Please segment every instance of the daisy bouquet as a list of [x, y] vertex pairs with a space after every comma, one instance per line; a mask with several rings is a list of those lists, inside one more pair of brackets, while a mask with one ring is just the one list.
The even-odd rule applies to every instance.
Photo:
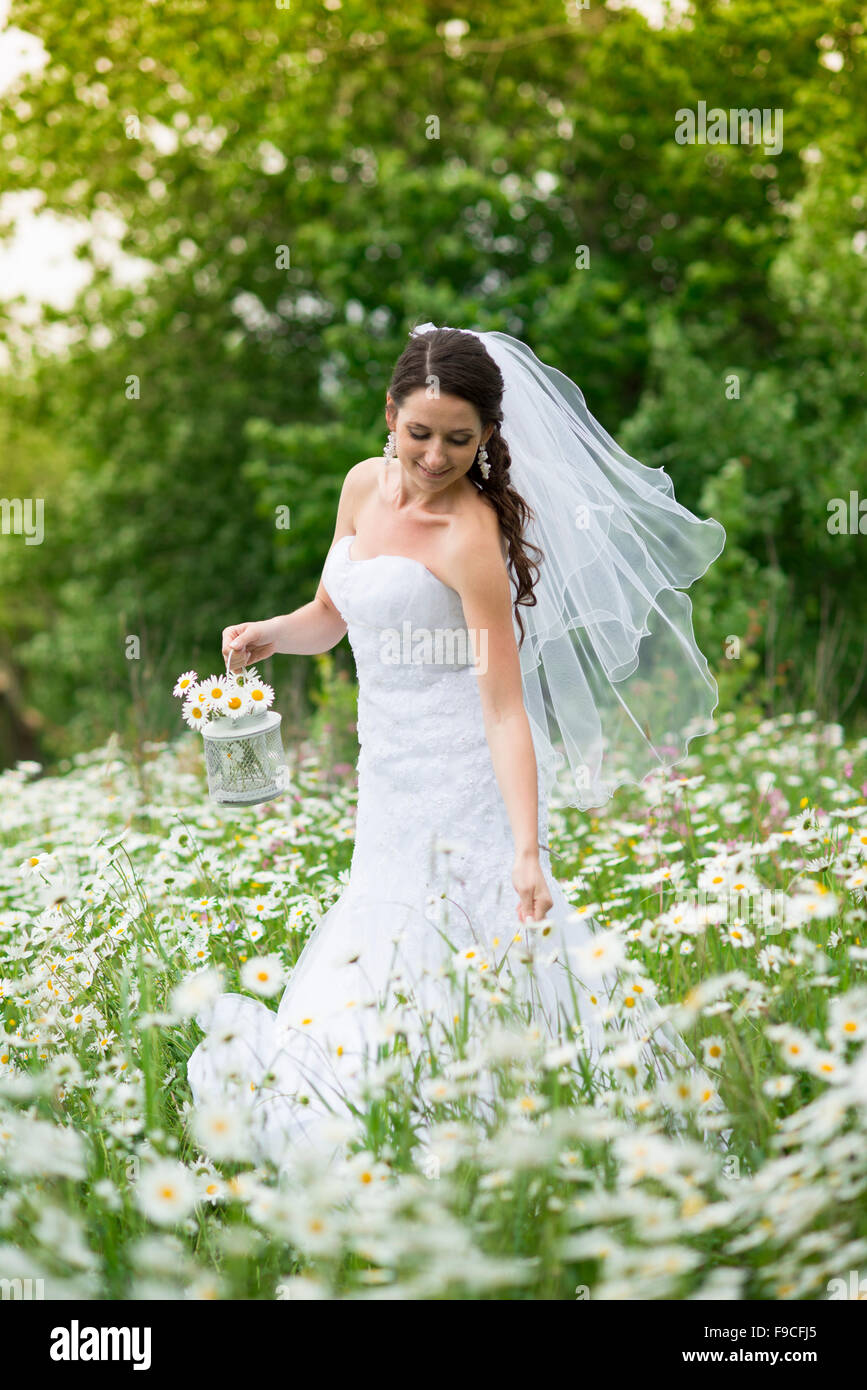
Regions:
[[254, 666], [236, 674], [227, 671], [224, 676], [212, 675], [200, 682], [194, 669], [179, 675], [173, 690], [174, 695], [182, 699], [182, 717], [190, 728], [201, 729], [212, 720], [223, 719], [234, 721], [269, 710], [274, 700], [274, 689], [260, 678]]

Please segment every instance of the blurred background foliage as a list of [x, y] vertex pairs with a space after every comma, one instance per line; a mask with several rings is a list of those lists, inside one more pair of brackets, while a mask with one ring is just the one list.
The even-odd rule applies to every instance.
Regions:
[[[867, 683], [864, 535], [828, 533], [828, 500], [867, 488], [865, 413], [867, 210], [864, 4], [841, 0], [695, 0], [686, 16], [658, 28], [633, 9], [545, 0], [476, 0], [468, 8], [411, 0], [398, 7], [362, 0], [293, 0], [288, 9], [249, 0], [94, 1], [57, 8], [43, 0], [13, 0], [8, 23], [39, 36], [50, 57], [40, 77], [22, 77], [2, 98], [0, 188], [42, 190], [42, 208], [92, 223], [81, 253], [95, 273], [70, 310], [46, 309], [26, 334], [14, 299], [0, 291], [0, 331], [10, 362], [0, 379], [0, 496], [45, 498], [45, 540], [37, 547], [0, 534], [0, 766], [21, 757], [55, 758], [102, 741], [113, 728], [125, 738], [166, 738], [182, 728], [171, 688], [180, 670], [219, 671], [222, 627], [291, 610], [312, 598], [331, 539], [341, 481], [351, 464], [383, 449], [385, 385], [416, 320], [506, 330], [580, 383], [591, 410], [633, 455], [670, 472], [680, 501], [726, 525], [728, 549], [692, 591], [698, 640], [720, 682], [721, 700], [778, 711], [811, 705], [826, 719], [860, 717]], [[326, 663], [285, 656], [264, 664], [290, 734], [344, 709], [352, 656], [345, 641]], [[677, 144], [675, 112], [698, 106], [783, 111], [784, 146]], [[121, 249], [151, 265], [134, 288], [116, 277], [99, 231], [109, 213], [122, 221]], [[58, 327], [67, 335], [61, 355], [45, 344]]]

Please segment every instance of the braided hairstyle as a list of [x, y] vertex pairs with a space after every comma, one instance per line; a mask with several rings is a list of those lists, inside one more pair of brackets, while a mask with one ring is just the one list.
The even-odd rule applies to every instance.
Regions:
[[[511, 460], [508, 444], [500, 431], [504, 382], [499, 368], [476, 335], [457, 329], [441, 328], [413, 336], [395, 364], [388, 392], [399, 410], [413, 391], [428, 388], [433, 376], [440, 394], [456, 395], [476, 406], [484, 428], [492, 423], [494, 427], [485, 444], [490, 471], [487, 481], [483, 478], [477, 456], [467, 473], [495, 508], [501, 529], [508, 543], [508, 563], [516, 586], [515, 615], [521, 634], [519, 648], [523, 643], [525, 632], [518, 605], [535, 606], [537, 601], [533, 589], [539, 578], [539, 563], [545, 554], [540, 548], [524, 540], [523, 530], [535, 514], [509, 481]], [[531, 559], [528, 551], [534, 551], [538, 559]]]

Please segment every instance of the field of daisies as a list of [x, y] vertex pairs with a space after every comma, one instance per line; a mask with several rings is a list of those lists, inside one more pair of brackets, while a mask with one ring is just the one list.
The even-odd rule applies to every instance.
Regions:
[[[51, 777], [29, 762], [0, 774], [0, 1279], [37, 1279], [49, 1299], [831, 1299], [867, 1289], [867, 943], [867, 744], [807, 713], [770, 720], [728, 714], [677, 770], [624, 790], [594, 816], [552, 808], [551, 839], [557, 876], [575, 910], [596, 915], [605, 957], [620, 979], [610, 1010], [610, 1085], [596, 1090], [583, 1066], [579, 1030], [556, 1046], [521, 1019], [497, 981], [465, 962], [452, 973], [455, 1008], [448, 1047], [410, 1054], [395, 1011], [385, 1012], [361, 1110], [342, 1121], [343, 1150], [329, 1166], [302, 1155], [280, 1170], [248, 1156], [243, 1106], [192, 1111], [185, 1062], [202, 1035], [193, 1019], [202, 1002], [224, 988], [256, 995], [275, 1007], [303, 944], [346, 883], [354, 829], [355, 773], [327, 771], [310, 744], [287, 749], [292, 788], [276, 801], [238, 811], [208, 801], [200, 736], [125, 752], [117, 743], [75, 757]], [[638, 1069], [617, 1025], [646, 983], [702, 1065], [654, 1083]], [[495, 1104], [481, 1101], [481, 1073], [495, 1080]]]

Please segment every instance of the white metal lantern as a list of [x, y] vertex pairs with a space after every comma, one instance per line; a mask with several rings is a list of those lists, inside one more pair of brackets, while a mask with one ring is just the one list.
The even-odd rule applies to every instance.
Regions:
[[209, 792], [212, 799], [221, 804], [255, 804], [272, 800], [288, 789], [289, 771], [286, 765], [280, 732], [281, 716], [278, 711], [270, 710], [241, 717], [235, 720], [225, 717], [208, 723], [202, 728]]

